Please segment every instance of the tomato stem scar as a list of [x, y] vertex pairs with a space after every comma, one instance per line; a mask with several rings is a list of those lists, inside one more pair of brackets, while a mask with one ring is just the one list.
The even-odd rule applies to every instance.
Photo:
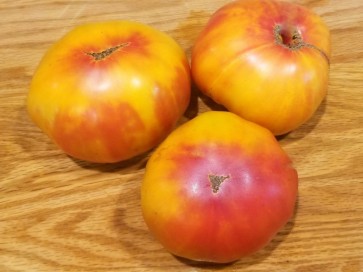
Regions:
[[229, 175], [225, 176], [212, 175], [208, 175], [209, 180], [212, 186], [212, 189], [213, 193], [217, 193], [218, 192], [221, 185], [226, 179], [230, 178], [230, 176]]
[[292, 50], [297, 50], [303, 47], [307, 47], [316, 50], [325, 58], [329, 65], [330, 61], [329, 58], [325, 53], [325, 52], [316, 46], [315, 45], [304, 42], [301, 33], [296, 29], [295, 28], [292, 32], [291, 29], [283, 29], [281, 25], [275, 25], [273, 32], [275, 39], [276, 44], [277, 44]]
[[100, 52], [86, 52], [86, 54], [92, 56], [97, 61], [101, 60], [112, 54], [114, 52], [120, 48], [122, 48], [127, 46], [131, 43], [130, 42], [126, 42], [124, 43], [123, 43], [114, 47], [109, 48]]

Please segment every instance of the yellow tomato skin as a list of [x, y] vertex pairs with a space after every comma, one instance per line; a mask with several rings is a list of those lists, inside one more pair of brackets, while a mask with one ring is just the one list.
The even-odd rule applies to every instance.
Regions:
[[[291, 3], [272, 0], [239, 0], [226, 5], [217, 11], [212, 17], [196, 41], [192, 54], [192, 76], [200, 90], [226, 108], [246, 119], [257, 123], [269, 129], [276, 135], [284, 134], [295, 129], [307, 121], [315, 112], [326, 95], [328, 86], [329, 63], [330, 53], [330, 31], [320, 17], [304, 7]], [[287, 46], [294, 42], [293, 37], [296, 33], [300, 36], [302, 43], [294, 48]]]
[[[153, 153], [147, 164], [144, 178], [141, 189], [141, 202], [144, 219], [151, 232], [164, 247], [175, 255], [194, 260], [221, 263], [228, 263], [253, 253], [265, 246], [292, 216], [297, 195], [298, 177], [290, 159], [280, 146], [270, 131], [254, 123], [247, 121], [232, 113], [208, 111], [175, 129]], [[223, 181], [218, 188], [212, 186], [212, 177], [222, 177]]]
[[33, 77], [27, 101], [28, 111], [33, 121], [64, 151], [75, 158], [95, 162], [115, 162], [128, 159], [148, 150], [161, 142], [173, 128], [186, 109], [190, 98], [190, 67], [184, 51], [171, 37], [149, 26], [140, 23], [125, 21], [109, 21], [81, 25], [73, 29], [51, 47], [41, 61]]

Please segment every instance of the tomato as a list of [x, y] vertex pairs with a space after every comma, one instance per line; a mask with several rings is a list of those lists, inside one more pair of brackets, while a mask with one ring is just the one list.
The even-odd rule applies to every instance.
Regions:
[[327, 94], [330, 53], [330, 35], [329, 30], [321, 18], [310, 10], [296, 4], [271, 0], [238, 0], [230, 3], [222, 7], [214, 13], [196, 41], [192, 54], [192, 62], [191, 66], [193, 79], [202, 92], [231, 111], [246, 119], [259, 124], [269, 129], [276, 135], [284, 134], [295, 129], [307, 121], [315, 112]]
[[109, 21], [81, 25], [73, 29], [51, 47], [43, 57], [33, 77], [27, 102], [28, 111], [33, 121], [43, 131], [63, 150], [68, 154], [79, 159], [94, 162], [115, 162], [125, 160], [151, 149], [163, 140], [173, 128], [186, 109], [190, 98], [190, 68], [186, 55], [180, 46], [168, 35], [144, 24], [126, 21]]
[[141, 189], [141, 200], [143, 216], [150, 231], [165, 248], [175, 255], [194, 260], [221, 263], [228, 263], [253, 253], [264, 247], [292, 216], [297, 196], [298, 177], [291, 161], [269, 130], [229, 112], [210, 111], [201, 114], [174, 130], [156, 150], [148, 161]]

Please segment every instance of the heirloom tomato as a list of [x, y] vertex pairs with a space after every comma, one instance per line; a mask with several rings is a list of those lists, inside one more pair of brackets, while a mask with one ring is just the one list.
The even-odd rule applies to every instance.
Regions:
[[284, 134], [296, 128], [307, 121], [315, 112], [327, 93], [330, 51], [330, 35], [327, 27], [320, 17], [308, 9], [293, 3], [270, 0], [238, 0], [225, 5], [214, 13], [196, 41], [192, 54], [192, 76], [200, 90], [210, 97], [216, 102], [223, 105], [229, 110], [248, 120], [255, 122], [269, 129], [276, 135]]
[[289, 158], [270, 131], [254, 123], [247, 121], [232, 113], [210, 111], [200, 115], [180, 126], [169, 135], [154, 152], [148, 162], [141, 190], [141, 197], [143, 217], [150, 231], [165, 248], [175, 255], [194, 260], [221, 263], [228, 263], [253, 253], [265, 246], [288, 221], [292, 217], [297, 196], [298, 176]]
[[34, 122], [64, 151], [75, 158], [93, 162], [115, 162], [128, 159], [152, 148], [162, 141], [172, 129], [187, 107], [190, 97], [190, 68], [186, 55], [180, 46], [168, 35], [144, 24], [126, 21], [110, 21], [84, 24], [73, 29], [51, 47], [41, 61], [33, 77], [27, 102], [29, 114]]

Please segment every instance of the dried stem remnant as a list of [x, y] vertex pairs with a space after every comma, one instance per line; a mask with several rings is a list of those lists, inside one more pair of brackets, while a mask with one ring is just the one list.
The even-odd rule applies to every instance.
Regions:
[[100, 52], [86, 52], [86, 54], [92, 56], [97, 61], [101, 60], [112, 54], [114, 52], [120, 48], [122, 48], [128, 46], [130, 44], [128, 41], [117, 46], [109, 48]]
[[213, 193], [217, 193], [219, 190], [221, 185], [224, 181], [230, 177], [229, 175], [225, 176], [212, 175], [208, 175], [209, 180], [212, 186], [212, 189]]

